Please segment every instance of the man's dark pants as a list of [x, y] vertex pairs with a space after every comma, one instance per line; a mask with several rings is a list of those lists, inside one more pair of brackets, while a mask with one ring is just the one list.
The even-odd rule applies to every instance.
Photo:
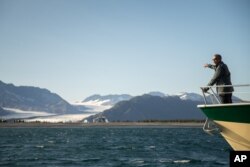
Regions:
[[221, 94], [219, 95], [221, 103], [224, 104], [228, 103], [232, 103], [232, 93], [227, 93], [225, 94]]

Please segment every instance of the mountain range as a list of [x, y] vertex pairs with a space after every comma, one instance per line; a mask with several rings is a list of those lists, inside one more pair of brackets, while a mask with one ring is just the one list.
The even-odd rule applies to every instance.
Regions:
[[0, 107], [5, 110], [11, 110], [15, 111], [17, 109], [23, 111], [34, 111], [51, 113], [56, 114], [80, 113], [76, 108], [71, 105], [57, 94], [53, 93], [46, 89], [42, 89], [37, 87], [27, 86], [16, 86], [12, 84], [7, 84], [1, 81], [0, 82]]
[[[166, 94], [159, 92], [150, 92], [141, 96], [136, 96], [125, 101], [121, 101], [115, 104], [113, 107], [103, 111], [104, 112], [91, 116], [86, 119], [91, 122], [101, 116], [106, 117], [110, 122], [117, 121], [133, 121], [156, 120], [200, 120], [206, 118], [203, 114], [197, 107], [198, 104], [204, 104], [204, 100], [203, 96], [195, 93], [191, 93], [183, 92], [171, 95]], [[206, 97], [208, 104], [213, 104], [214, 98], [211, 94]], [[234, 96], [233, 97], [233, 102], [242, 102], [242, 100]]]
[[[135, 97], [128, 94], [123, 94], [107, 95], [103, 95], [95, 94], [84, 99], [83, 101], [72, 103], [71, 104], [78, 108], [80, 110], [86, 112], [98, 113], [111, 108], [116, 104], [121, 101], [127, 101]], [[161, 92], [157, 91], [153, 91], [146, 94], [153, 96], [166, 97], [170, 97], [175, 96], [180, 98], [183, 100], [187, 100], [200, 101], [200, 102], [204, 101], [202, 96], [198, 94], [194, 93], [181, 92], [181, 93], [171, 95], [165, 94]]]
[[[114, 95], [104, 95], [104, 96], [96, 94], [88, 97], [81, 101], [70, 104], [58, 95], [49, 91], [50, 90], [29, 86], [16, 86], [12, 84], [7, 84], [1, 81], [0, 82], [0, 116], [5, 119], [20, 118], [26, 119], [33, 117], [32, 121], [39, 120], [45, 120], [49, 122], [52, 120], [59, 121], [59, 115], [61, 120], [65, 118], [71, 121], [74, 116], [74, 120], [85, 119], [89, 120], [90, 122], [95, 118], [97, 118], [101, 115], [105, 116], [110, 121], [131, 121], [154, 120], [190, 119], [204, 119], [204, 115], [196, 108], [197, 104], [204, 104], [204, 99], [200, 94], [183, 92], [176, 94], [170, 95], [155, 91], [139, 96], [133, 96], [126, 94]], [[240, 98], [234, 97], [234, 101], [240, 101]]]
[[146, 94], [141, 96], [137, 96], [127, 101], [123, 101], [119, 102], [113, 107], [109, 109], [104, 111], [101, 114], [97, 114], [92, 116], [86, 119], [90, 122], [94, 119], [99, 117], [101, 115], [106, 117], [110, 122], [117, 121], [133, 121], [154, 120], [192, 120], [196, 119], [200, 120], [206, 118], [200, 111], [197, 107], [198, 104], [201, 104], [201, 102], [187, 99], [182, 99], [178, 96], [163, 96], [165, 97], [157, 96], [153, 96], [149, 94]]

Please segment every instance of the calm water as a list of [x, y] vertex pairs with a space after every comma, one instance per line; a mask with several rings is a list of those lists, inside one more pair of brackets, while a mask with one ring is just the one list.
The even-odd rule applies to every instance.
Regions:
[[86, 167], [91, 166], [95, 167], [122, 166], [126, 167], [133, 166], [157, 166], [161, 167], [166, 166], [203, 166], [201, 167], [229, 166], [229, 146], [220, 135], [210, 136], [203, 132], [202, 128], [179, 128], [157, 127], [87, 127], [79, 127], [73, 128], [0, 128], [0, 166], [82, 166]]

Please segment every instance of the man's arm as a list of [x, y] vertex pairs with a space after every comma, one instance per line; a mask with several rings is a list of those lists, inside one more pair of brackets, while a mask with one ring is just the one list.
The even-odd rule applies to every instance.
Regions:
[[216, 66], [211, 64], [205, 64], [204, 67], [206, 68], [207, 67], [215, 70], [216, 68]]

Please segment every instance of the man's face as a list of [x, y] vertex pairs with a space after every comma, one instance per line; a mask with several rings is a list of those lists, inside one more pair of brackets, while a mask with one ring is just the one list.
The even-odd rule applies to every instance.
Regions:
[[218, 57], [214, 56], [212, 60], [213, 60], [214, 64], [217, 65], [220, 61], [220, 59]]

